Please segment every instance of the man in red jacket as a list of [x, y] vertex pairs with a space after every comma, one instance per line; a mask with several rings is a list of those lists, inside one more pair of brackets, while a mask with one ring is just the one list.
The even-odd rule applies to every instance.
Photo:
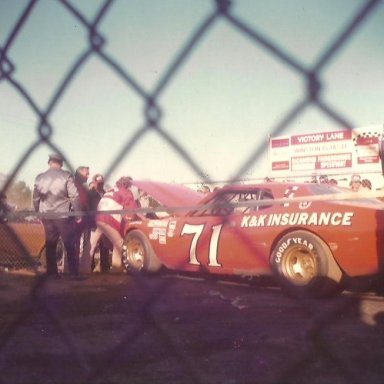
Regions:
[[[123, 241], [122, 226], [123, 220], [129, 219], [129, 215], [118, 213], [101, 213], [99, 212], [96, 217], [96, 223], [101, 232], [107, 236], [113, 245], [112, 266], [112, 270], [122, 270], [122, 251]], [[98, 205], [98, 211], [114, 211], [130, 209], [135, 209], [139, 207], [130, 189], [131, 185], [131, 177], [121, 177], [116, 183], [115, 187], [106, 192], [101, 199]], [[93, 248], [90, 253], [94, 252]]]

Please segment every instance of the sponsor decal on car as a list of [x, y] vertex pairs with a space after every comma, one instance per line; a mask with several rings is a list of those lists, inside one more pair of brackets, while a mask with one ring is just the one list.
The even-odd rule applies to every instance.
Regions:
[[167, 220], [150, 220], [148, 223], [148, 227], [152, 228], [152, 230], [149, 234], [149, 239], [152, 240], [158, 240], [160, 245], [161, 244], [167, 244], [166, 240], [167, 228], [169, 221]]
[[[284, 193], [284, 198], [289, 199], [294, 197], [296, 192], [299, 188], [298, 186], [294, 186], [287, 188], [287, 189]], [[288, 207], [289, 206], [289, 202], [283, 204], [284, 207]]]
[[172, 220], [169, 223], [167, 234], [168, 237], [174, 237], [174, 235], [176, 227], [176, 221]]
[[152, 240], [158, 240], [160, 244], [166, 244], [166, 228], [153, 228], [151, 233], [149, 233], [149, 239]]
[[310, 202], [306, 201], [301, 201], [303, 202], [299, 202], [299, 208], [303, 210], [307, 209], [311, 206], [311, 202], [309, 201]]
[[241, 227], [259, 227], [295, 225], [312, 226], [351, 226], [352, 224], [353, 212], [321, 212], [319, 213], [315, 212], [311, 213], [305, 212], [296, 212], [292, 213], [252, 215], [244, 216], [241, 223]]
[[168, 226], [168, 220], [150, 220], [148, 223], [148, 227], [156, 227], [163, 228]]

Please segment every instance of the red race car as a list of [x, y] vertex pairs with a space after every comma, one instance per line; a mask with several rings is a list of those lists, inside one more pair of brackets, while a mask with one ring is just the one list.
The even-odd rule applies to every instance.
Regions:
[[344, 283], [354, 277], [377, 276], [383, 272], [384, 250], [383, 234], [384, 226], [384, 203], [375, 197], [364, 198], [335, 186], [310, 183], [268, 183], [248, 185], [229, 185], [208, 194], [202, 194], [181, 185], [144, 181], [133, 182], [147, 198], [143, 206], [150, 206], [147, 210], [142, 209], [134, 220], [125, 224], [123, 261], [126, 268], [138, 272], [154, 272], [163, 267], [173, 270], [242, 276], [255, 276], [274, 275], [280, 284], [296, 295], [311, 297], [321, 297], [335, 294], [344, 288]]

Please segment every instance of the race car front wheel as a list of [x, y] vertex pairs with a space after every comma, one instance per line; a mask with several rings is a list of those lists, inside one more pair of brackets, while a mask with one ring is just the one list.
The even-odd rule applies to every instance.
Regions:
[[308, 297], [323, 297], [335, 295], [342, 290], [341, 279], [342, 281], [342, 272], [335, 261], [331, 251], [328, 246], [322, 239], [310, 232], [304, 231], [293, 231], [280, 238], [275, 247], [271, 255], [270, 261], [272, 270], [282, 286], [295, 296]]
[[140, 230], [133, 230], [125, 236], [123, 246], [123, 254], [122, 258], [124, 267], [127, 271], [142, 272], [142, 273], [149, 272], [158, 272], [162, 266], [160, 261], [154, 252], [146, 236]]

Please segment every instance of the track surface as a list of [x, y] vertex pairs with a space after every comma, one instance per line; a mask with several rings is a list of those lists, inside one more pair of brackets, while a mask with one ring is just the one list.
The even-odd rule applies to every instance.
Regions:
[[123, 274], [110, 275], [92, 274], [82, 281], [62, 280], [40, 282], [32, 273], [1, 273], [0, 281], [0, 383], [56, 383], [112, 383], [309, 383], [384, 383], [384, 296], [373, 292], [345, 292], [335, 299], [302, 301], [288, 296], [277, 287], [267, 281], [252, 283], [231, 280], [221, 281], [174, 274], [167, 274], [143, 279]]

